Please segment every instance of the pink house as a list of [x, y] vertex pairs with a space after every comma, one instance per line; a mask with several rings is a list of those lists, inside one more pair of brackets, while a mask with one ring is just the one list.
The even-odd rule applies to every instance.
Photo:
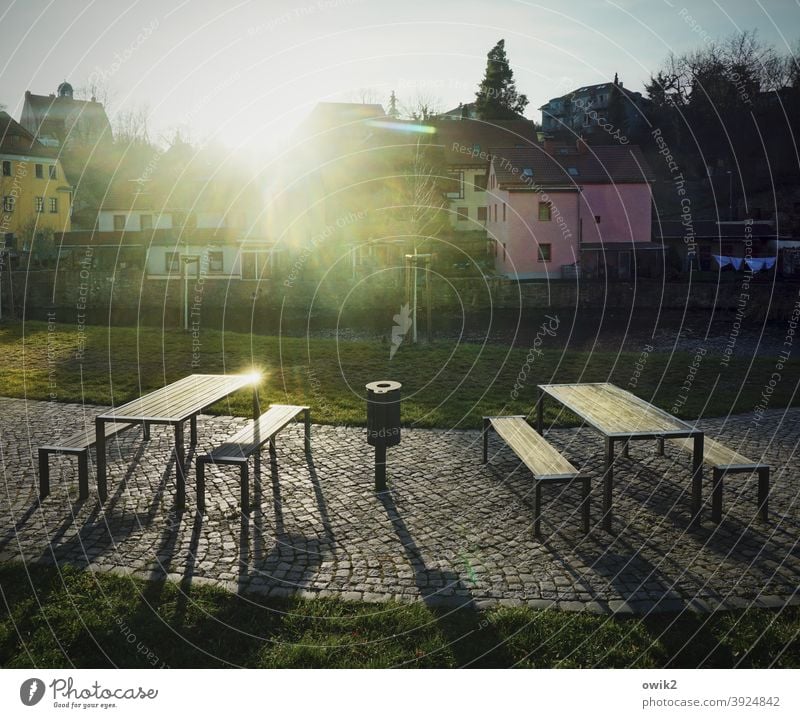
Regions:
[[662, 248], [651, 243], [651, 186], [653, 175], [638, 147], [627, 145], [588, 146], [580, 139], [576, 146], [556, 145], [550, 142], [526, 148], [492, 149], [487, 183], [487, 234], [493, 243], [496, 271], [511, 279], [574, 278], [578, 272], [583, 276], [629, 277], [643, 251]]

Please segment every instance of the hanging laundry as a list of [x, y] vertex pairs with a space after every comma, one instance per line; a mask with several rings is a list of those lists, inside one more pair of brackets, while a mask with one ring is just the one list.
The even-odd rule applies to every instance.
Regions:
[[743, 262], [743, 258], [739, 257], [729, 257], [730, 260], [735, 270], [739, 271], [742, 267]]
[[729, 265], [732, 265], [731, 258], [725, 256], [711, 255], [717, 262], [721, 269]]
[[764, 268], [765, 260], [758, 258], [746, 258], [745, 261], [753, 273], [760, 272]]
[[765, 258], [765, 270], [769, 270], [773, 268], [776, 262], [777, 257], [771, 257], [769, 258]]

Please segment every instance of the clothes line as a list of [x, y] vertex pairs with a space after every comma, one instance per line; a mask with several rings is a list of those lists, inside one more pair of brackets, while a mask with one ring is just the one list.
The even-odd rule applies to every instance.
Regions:
[[772, 269], [775, 265], [777, 257], [751, 258], [734, 257], [719, 255], [711, 255], [718, 264], [720, 268], [731, 266], [737, 271], [741, 269], [744, 264], [754, 273], [759, 271]]

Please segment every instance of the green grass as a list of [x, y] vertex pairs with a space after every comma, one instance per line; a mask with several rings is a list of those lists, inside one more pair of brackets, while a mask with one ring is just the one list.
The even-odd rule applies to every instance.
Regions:
[[[265, 372], [261, 401], [310, 404], [314, 422], [344, 425], [365, 424], [364, 383], [387, 377], [403, 382], [403, 422], [410, 427], [477, 428], [483, 415], [506, 413], [527, 414], [533, 410], [536, 383], [610, 381], [682, 417], [717, 416], [754, 409], [775, 367], [774, 358], [732, 362], [724, 369], [711, 354], [704, 359], [685, 404], [676, 413], [672, 410], [693, 358], [685, 354], [650, 354], [634, 389], [630, 385], [640, 354], [545, 350], [530, 363], [516, 400], [511, 394], [529, 353], [524, 349], [438, 341], [430, 346], [403, 344], [390, 361], [388, 343], [269, 337], [228, 332], [202, 331], [198, 366], [192, 367], [192, 337], [174, 329], [85, 327], [83, 333], [73, 326], [28, 322], [0, 325], [0, 395], [99, 404], [118, 404], [191, 373], [239, 372], [256, 366]], [[794, 391], [800, 371], [800, 361], [788, 362], [770, 400], [769, 409], [799, 403]], [[245, 390], [213, 408], [216, 413], [250, 414], [252, 400]], [[573, 418], [548, 405], [547, 418], [565, 426], [575, 422]], [[76, 352], [81, 345], [84, 349], [81, 359]]]
[[330, 599], [304, 600], [247, 599], [210, 587], [181, 587], [168, 582], [148, 582], [79, 570], [12, 563], [0, 566], [0, 665], [11, 668], [104, 667], [222, 667], [230, 665], [253, 667], [446, 667], [469, 666], [496, 667], [800, 667], [800, 609], [757, 610], [701, 615], [688, 613], [627, 619], [518, 608], [501, 608], [481, 613], [465, 607], [457, 610], [414, 605], [353, 603]]

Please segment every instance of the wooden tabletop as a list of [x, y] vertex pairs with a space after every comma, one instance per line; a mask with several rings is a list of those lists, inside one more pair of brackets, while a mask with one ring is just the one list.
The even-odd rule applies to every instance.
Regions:
[[251, 374], [221, 375], [193, 374], [118, 407], [112, 409], [98, 417], [107, 420], [177, 422], [184, 421], [219, 400], [239, 389], [254, 385], [259, 381], [258, 376]]
[[632, 394], [610, 383], [586, 383], [584, 384], [551, 384], [539, 385], [539, 389], [558, 401], [599, 431], [609, 437], [625, 437], [639, 435], [667, 436], [674, 434], [685, 436], [689, 433], [702, 433], [693, 427]]

